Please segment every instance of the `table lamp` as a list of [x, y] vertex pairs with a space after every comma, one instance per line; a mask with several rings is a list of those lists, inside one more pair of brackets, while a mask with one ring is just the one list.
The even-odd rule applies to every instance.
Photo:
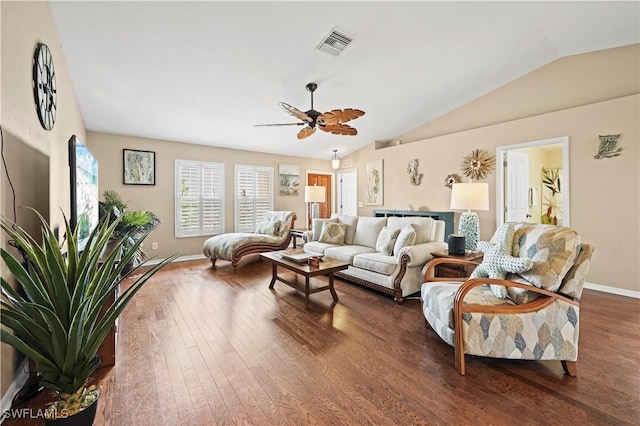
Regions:
[[454, 183], [452, 187], [451, 203], [450, 209], [467, 210], [461, 214], [458, 226], [458, 233], [465, 236], [465, 250], [476, 251], [480, 233], [479, 218], [477, 213], [470, 210], [489, 210], [489, 194], [488, 183]]
[[311, 203], [311, 213], [310, 218], [319, 218], [319, 202], [325, 202], [326, 196], [326, 188], [322, 186], [305, 186], [305, 203]]

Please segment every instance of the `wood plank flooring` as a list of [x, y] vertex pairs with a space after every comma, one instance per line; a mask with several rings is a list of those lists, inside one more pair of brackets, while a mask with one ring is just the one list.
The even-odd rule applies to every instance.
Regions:
[[[329, 291], [312, 295], [309, 312], [304, 310], [304, 296], [279, 282], [269, 291], [270, 265], [252, 257], [243, 260], [236, 273], [225, 261], [214, 271], [207, 260], [175, 263], [155, 276], [120, 317], [115, 367], [100, 370], [95, 376], [102, 390], [95, 425], [228, 425], [373, 424], [378, 425], [443, 424], [640, 424], [640, 300], [586, 290], [581, 301], [581, 330], [577, 378], [565, 376], [559, 362], [510, 361], [467, 356], [467, 376], [460, 376], [454, 367], [453, 350], [425, 325], [418, 300], [409, 300], [399, 306], [389, 297], [336, 279], [336, 290], [340, 299], [334, 307]], [[41, 420], [30, 421], [7, 419], [5, 425], [41, 424]], [[41, 394], [23, 406], [36, 408], [47, 397]]]

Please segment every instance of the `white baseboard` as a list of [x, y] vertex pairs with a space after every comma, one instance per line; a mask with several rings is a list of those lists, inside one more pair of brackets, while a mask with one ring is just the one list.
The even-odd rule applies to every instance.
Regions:
[[592, 283], [585, 282], [584, 287], [588, 289], [602, 292], [624, 296], [629, 297], [640, 299], [640, 291], [636, 291], [632, 290], [624, 289]]
[[[177, 262], [195, 260], [205, 259], [206, 257], [202, 254], [196, 254], [198, 255], [193, 255], [183, 256], [179, 257], [172, 262]], [[149, 265], [149, 266], [158, 264], [159, 263], [165, 259], [152, 259], [144, 263], [144, 265]]]
[[[0, 402], [0, 414], [5, 412], [11, 408], [13, 400], [15, 396], [22, 388], [27, 381], [28, 377], [28, 360], [25, 356], [22, 362], [18, 366], [14, 374], [14, 379], [9, 387], [3, 396]], [[4, 420], [3, 415], [0, 419], [0, 425]]]

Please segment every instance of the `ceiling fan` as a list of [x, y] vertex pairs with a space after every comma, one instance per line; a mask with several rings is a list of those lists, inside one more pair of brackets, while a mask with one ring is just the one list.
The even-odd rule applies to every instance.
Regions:
[[323, 113], [321, 113], [313, 109], [313, 94], [317, 87], [317, 83], [308, 83], [305, 88], [311, 93], [311, 110], [304, 112], [286, 103], [282, 102], [278, 104], [281, 107], [289, 114], [301, 120], [301, 122], [295, 123], [265, 124], [258, 124], [253, 126], [268, 126], [307, 125], [297, 135], [298, 139], [303, 139], [313, 134], [317, 128], [328, 133], [344, 135], [357, 135], [357, 129], [343, 123], [356, 119], [366, 113], [358, 109], [349, 108], [343, 109], [336, 109]]

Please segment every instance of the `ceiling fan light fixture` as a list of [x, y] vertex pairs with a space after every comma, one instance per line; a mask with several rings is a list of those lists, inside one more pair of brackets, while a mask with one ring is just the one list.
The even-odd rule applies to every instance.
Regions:
[[335, 149], [334, 148], [333, 153], [334, 153], [331, 159], [331, 165], [334, 170], [337, 170], [340, 166], [340, 159], [337, 155], [337, 150]]

